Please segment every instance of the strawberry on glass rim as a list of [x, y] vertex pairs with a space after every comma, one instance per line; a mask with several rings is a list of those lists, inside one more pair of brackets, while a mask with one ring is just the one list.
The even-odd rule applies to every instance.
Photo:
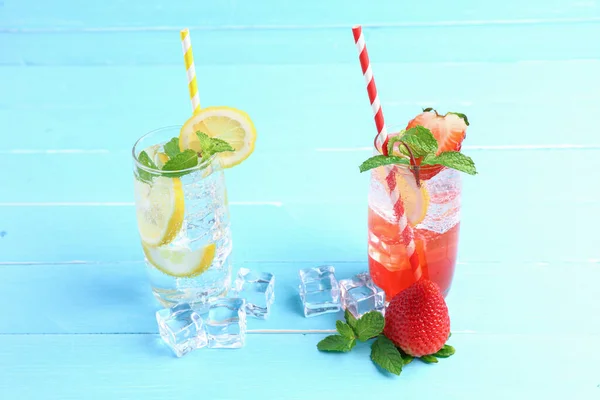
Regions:
[[476, 173], [472, 160], [460, 153], [469, 123], [466, 114], [451, 112], [441, 115], [435, 110], [431, 108], [427, 108], [409, 122], [405, 130], [388, 136], [379, 147], [378, 143], [380, 138], [376, 135], [375, 144], [381, 155], [373, 157], [362, 164], [360, 168], [361, 172], [377, 167], [391, 164], [404, 165], [410, 168], [415, 178], [418, 187], [422, 186], [421, 181], [429, 180], [447, 167], [471, 174]]
[[[418, 115], [408, 123], [406, 130], [420, 125], [430, 130], [438, 142], [438, 150], [436, 156], [446, 151], [460, 151], [462, 147], [462, 143], [466, 136], [466, 131], [469, 124], [468, 119], [465, 114], [449, 112], [444, 115], [440, 115], [437, 111], [432, 108], [425, 108], [422, 113]], [[445, 167], [441, 165], [437, 165], [430, 167], [420, 169], [420, 180], [428, 180], [439, 173]]]

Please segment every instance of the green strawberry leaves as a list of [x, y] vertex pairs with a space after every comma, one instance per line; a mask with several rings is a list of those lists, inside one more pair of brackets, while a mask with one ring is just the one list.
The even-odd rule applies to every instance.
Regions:
[[442, 349], [441, 349], [437, 352], [432, 355], [439, 358], [447, 358], [455, 354], [455, 350], [452, 346], [445, 344]]

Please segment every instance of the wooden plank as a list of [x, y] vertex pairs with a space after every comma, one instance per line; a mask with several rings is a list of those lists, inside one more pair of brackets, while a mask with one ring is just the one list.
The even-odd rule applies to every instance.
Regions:
[[67, 0], [57, 0], [47, 3], [39, 4], [33, 0], [19, 1], [3, 1], [0, 16], [0, 29], [72, 29], [130, 27], [201, 26], [206, 28], [248, 26], [277, 26], [286, 25], [306, 27], [322, 25], [351, 25], [356, 23], [373, 24], [408, 24], [431, 23], [443, 21], [495, 21], [499, 23], [512, 19], [523, 20], [585, 18], [600, 17], [599, 13], [593, 2], [581, 2], [574, 0], [560, 0], [549, 3], [541, 0], [533, 0], [526, 3], [514, 0], [498, 3], [483, 2], [479, 3], [466, 0], [458, 0], [450, 4], [438, 0], [423, 4], [410, 4], [387, 0], [358, 0], [350, 3], [339, 0], [323, 2], [312, 0], [301, 2], [266, 0], [255, 2], [217, 0], [206, 3], [187, 2], [182, 0], [172, 1], [159, 0], [122, 2], [111, 0], [98, 4], [94, 3], [84, 6], [74, 5]]
[[[569, 210], [565, 204], [518, 204], [513, 200], [512, 204], [505, 202], [501, 206], [489, 203], [476, 206], [465, 205], [462, 218], [459, 260], [466, 262], [522, 261], [527, 262], [595, 262], [598, 258], [597, 246], [593, 240], [600, 216], [597, 203], [586, 203]], [[0, 207], [0, 233], [0, 247], [3, 262], [66, 262], [76, 260], [104, 262], [142, 260], [133, 207], [43, 207]], [[262, 206], [236, 206], [231, 208], [235, 260], [239, 262], [250, 261], [366, 261], [366, 208], [355, 204], [338, 205], [292, 204], [284, 207]]]
[[[573, 263], [529, 264], [519, 262], [503, 263], [462, 263], [458, 265], [448, 301], [453, 333], [553, 335], [600, 334], [600, 319], [591, 317], [600, 314], [596, 287], [600, 274], [600, 266], [596, 264]], [[112, 264], [0, 265], [0, 290], [15, 306], [6, 308], [5, 317], [0, 320], [0, 334], [75, 334], [158, 333], [154, 313], [159, 307], [151, 295], [143, 263]], [[256, 270], [273, 272], [276, 277], [275, 303], [267, 320], [248, 319], [248, 327], [254, 333], [274, 330], [280, 333], [299, 330], [306, 331], [335, 329], [335, 320], [342, 318], [341, 312], [307, 319], [303, 315], [297, 290], [299, 269], [322, 264], [316, 263], [289, 262], [285, 263], [248, 263], [243, 266]], [[366, 263], [334, 263], [337, 278], [344, 279], [367, 269]], [[573, 292], [565, 296], [565, 288], [578, 288]]]
[[[589, 128], [588, 117], [600, 107], [600, 82], [592, 78], [600, 66], [600, 60], [579, 62], [480, 64], [375, 64], [377, 80], [388, 124], [401, 128], [424, 107], [433, 106], [444, 112], [448, 110], [463, 111], [473, 120], [465, 146], [548, 145], [568, 144], [600, 147], [598, 136]], [[135, 140], [148, 131], [164, 126], [182, 124], [189, 116], [190, 108], [183, 69], [180, 64], [173, 66], [85, 67], [0, 68], [0, 92], [8, 94], [0, 100], [0, 152], [67, 150], [118, 151], [127, 154]], [[251, 115], [258, 129], [257, 150], [283, 151], [367, 147], [371, 145], [374, 127], [356, 58], [343, 65], [299, 65], [214, 67], [198, 67], [199, 76], [212, 78], [199, 80], [202, 103], [207, 106], [225, 104], [243, 109]], [[292, 146], [283, 145], [288, 138], [297, 138]], [[264, 87], [278, 87], [275, 93], [265, 92]]]
[[243, 393], [256, 398], [303, 399], [314, 397], [317, 392], [320, 398], [382, 398], [401, 390], [403, 396], [423, 397], [424, 390], [429, 393], [442, 392], [447, 399], [523, 399], [560, 396], [588, 400], [597, 399], [599, 389], [596, 362], [588, 353], [597, 346], [600, 337], [595, 335], [453, 335], [451, 342], [457, 349], [456, 355], [435, 365], [412, 362], [397, 379], [380, 373], [369, 360], [369, 345], [358, 345], [351, 354], [319, 354], [315, 346], [323, 335], [253, 335], [247, 338], [246, 348], [236, 350], [202, 350], [178, 360], [160, 345], [157, 335], [134, 335], [0, 335], [0, 367], [3, 372], [0, 382], [0, 389], [9, 397], [56, 399], [89, 398], [163, 399], [175, 395], [180, 398], [197, 398], [199, 391], [206, 399], [237, 399]]
[[[529, 60], [597, 59], [600, 44], [591, 39], [600, 35], [600, 19], [592, 22], [573, 24], [550, 23], [537, 25], [525, 24], [510, 25], [420, 26], [404, 28], [390, 27], [366, 30], [371, 58], [377, 62], [511, 62]], [[28, 66], [73, 65], [180, 65], [182, 60], [178, 28], [170, 30], [142, 31], [130, 30], [118, 31], [16, 33], [0, 34], [0, 65], [24, 65]], [[313, 65], [356, 62], [356, 52], [349, 26], [334, 29], [286, 30], [259, 29], [255, 30], [228, 30], [192, 31], [196, 60], [199, 65], [290, 64]], [[435, 46], [423, 45], [434, 42]], [[490, 43], [495, 45], [490, 51]]]
[[[571, 208], [583, 203], [597, 203], [600, 188], [589, 181], [590, 171], [600, 170], [600, 150], [568, 149], [546, 151], [532, 150], [493, 150], [466, 147], [464, 152], [474, 158], [479, 174], [474, 177], [463, 175], [463, 197], [465, 212], [473, 211], [480, 213], [501, 193], [505, 194], [502, 201], [503, 207], [526, 209], [535, 205], [560, 205]], [[286, 206], [294, 204], [335, 205], [355, 204], [366, 208], [370, 173], [359, 173], [358, 166], [372, 154], [368, 148], [351, 151], [299, 150], [285, 145], [280, 152], [268, 151], [260, 147], [242, 166], [225, 171], [229, 197], [234, 206], [250, 203], [278, 206]], [[35, 154], [3, 154], [0, 158], [0, 170], [9, 171], [19, 170], [19, 174], [3, 174], [0, 178], [0, 187], [12, 189], [0, 191], [0, 206], [32, 205], [72, 203], [96, 203], [107, 206], [116, 203], [126, 206], [133, 206], [133, 163], [129, 152], [113, 153]], [[265, 137], [261, 142], [276, 141], [274, 137]]]

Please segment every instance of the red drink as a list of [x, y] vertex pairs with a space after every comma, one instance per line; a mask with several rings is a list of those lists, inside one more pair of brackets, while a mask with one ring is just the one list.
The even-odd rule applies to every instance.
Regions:
[[[428, 180], [422, 182], [422, 188], [418, 188], [412, 174], [408, 168], [400, 167], [396, 178], [403, 183], [398, 186], [414, 236], [415, 248], [424, 277], [430, 279], [439, 285], [445, 296], [449, 291], [454, 271], [457, 255], [460, 220], [460, 173], [454, 170], [446, 169]], [[383, 168], [372, 171], [369, 201], [369, 212], [368, 221], [369, 235], [368, 248], [370, 273], [375, 283], [384, 290], [388, 300], [415, 282], [415, 276], [410, 264], [406, 246], [401, 236], [397, 217], [394, 213], [390, 198], [389, 189], [382, 178]]]

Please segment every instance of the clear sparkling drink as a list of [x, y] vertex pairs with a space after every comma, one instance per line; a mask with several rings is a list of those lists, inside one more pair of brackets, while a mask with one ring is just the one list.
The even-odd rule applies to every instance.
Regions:
[[[169, 140], [179, 134], [180, 127], [169, 127], [152, 132], [141, 138], [134, 147], [134, 179], [136, 214], [141, 241], [146, 260], [146, 267], [154, 296], [165, 306], [181, 303], [205, 303], [226, 293], [231, 281], [231, 255], [232, 247], [228, 204], [224, 173], [217, 158], [213, 156], [200, 162], [192, 168], [166, 172], [162, 169], [169, 160]], [[156, 164], [156, 169], [147, 165]]]

